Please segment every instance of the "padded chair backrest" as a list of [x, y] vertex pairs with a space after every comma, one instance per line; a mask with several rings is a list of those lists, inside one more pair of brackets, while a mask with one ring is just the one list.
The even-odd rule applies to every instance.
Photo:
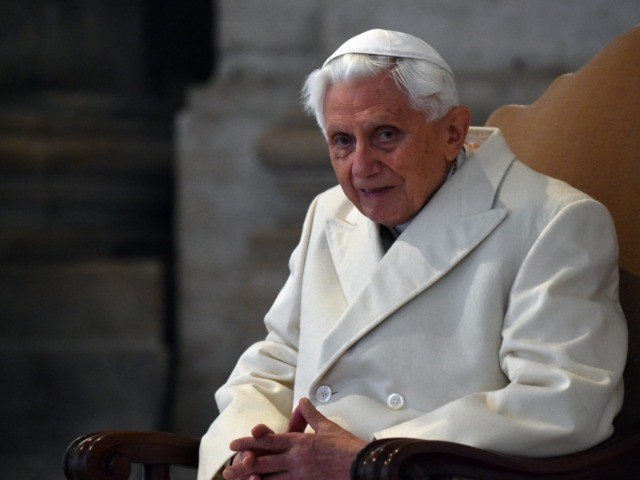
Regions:
[[624, 407], [616, 422], [619, 427], [640, 420], [640, 307], [640, 25], [615, 39], [577, 72], [559, 77], [538, 100], [529, 106], [509, 105], [496, 110], [487, 121], [487, 125], [500, 128], [513, 151], [522, 161], [536, 170], [567, 182], [605, 204], [613, 216], [620, 245], [620, 297], [630, 330], [629, 353], [625, 374], [626, 390]]

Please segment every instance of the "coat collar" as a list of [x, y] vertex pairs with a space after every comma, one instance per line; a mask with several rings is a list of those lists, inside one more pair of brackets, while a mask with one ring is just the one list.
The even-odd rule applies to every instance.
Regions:
[[479, 149], [465, 161], [462, 168], [446, 182], [385, 254], [381, 242], [377, 226], [354, 208], [344, 220], [334, 219], [327, 223], [326, 235], [334, 264], [348, 306], [323, 343], [318, 374], [319, 377], [353, 344], [396, 310], [441, 278], [491, 233], [507, 214], [506, 208], [493, 206], [497, 190], [514, 157], [501, 134], [496, 129]]

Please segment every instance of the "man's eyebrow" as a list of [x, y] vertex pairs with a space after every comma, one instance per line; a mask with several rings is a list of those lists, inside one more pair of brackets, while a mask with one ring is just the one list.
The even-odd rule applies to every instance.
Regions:
[[328, 135], [332, 135], [340, 133], [342, 133], [346, 134], [346, 127], [342, 124], [332, 124], [326, 126], [326, 131]]

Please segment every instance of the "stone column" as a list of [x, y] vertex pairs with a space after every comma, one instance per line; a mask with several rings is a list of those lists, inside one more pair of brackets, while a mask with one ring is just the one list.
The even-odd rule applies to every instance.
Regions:
[[[324, 181], [297, 182], [305, 177], [296, 173], [296, 161], [304, 162], [317, 155], [305, 149], [309, 141], [322, 144], [321, 136], [303, 114], [298, 101], [300, 87], [304, 77], [317, 63], [316, 47], [321, 25], [322, 2], [229, 0], [219, 2], [219, 43], [221, 62], [214, 80], [191, 91], [187, 107], [177, 121], [179, 161], [177, 179], [178, 190], [177, 231], [179, 271], [179, 317], [182, 342], [181, 367], [176, 418], [178, 429], [200, 435], [217, 413], [213, 397], [215, 391], [227, 378], [240, 353], [251, 343], [264, 336], [262, 317], [287, 275], [286, 260], [295, 244], [308, 199], [327, 185]], [[285, 192], [287, 186], [297, 186], [297, 191]]]
[[173, 113], [167, 104], [147, 94], [143, 0], [74, 2], [27, 0], [0, 3], [0, 389], [3, 395], [0, 404], [0, 471], [10, 478], [61, 479], [60, 459], [71, 440], [88, 432], [109, 429], [160, 429], [167, 405], [171, 353], [167, 340], [171, 239], [171, 184], [172, 156], [171, 133]]

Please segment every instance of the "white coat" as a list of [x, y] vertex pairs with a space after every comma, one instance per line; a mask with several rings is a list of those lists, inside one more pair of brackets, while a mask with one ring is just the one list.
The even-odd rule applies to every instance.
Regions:
[[604, 206], [564, 183], [534, 172], [516, 159], [497, 129], [439, 190], [385, 254], [375, 224], [360, 213], [337, 187], [318, 196], [310, 207], [299, 244], [290, 260], [291, 274], [265, 320], [269, 335], [244, 353], [228, 381], [215, 395], [221, 413], [202, 440], [198, 480], [211, 479], [231, 454], [227, 447], [232, 439], [248, 435], [254, 424], [265, 423], [276, 431], [286, 430], [290, 413], [300, 397], [308, 396], [322, 413], [361, 438], [410, 437], [451, 441], [507, 453], [531, 456], [554, 456], [587, 448], [607, 438], [623, 398], [622, 373], [626, 357], [627, 331], [617, 295], [617, 243], [612, 221]]

